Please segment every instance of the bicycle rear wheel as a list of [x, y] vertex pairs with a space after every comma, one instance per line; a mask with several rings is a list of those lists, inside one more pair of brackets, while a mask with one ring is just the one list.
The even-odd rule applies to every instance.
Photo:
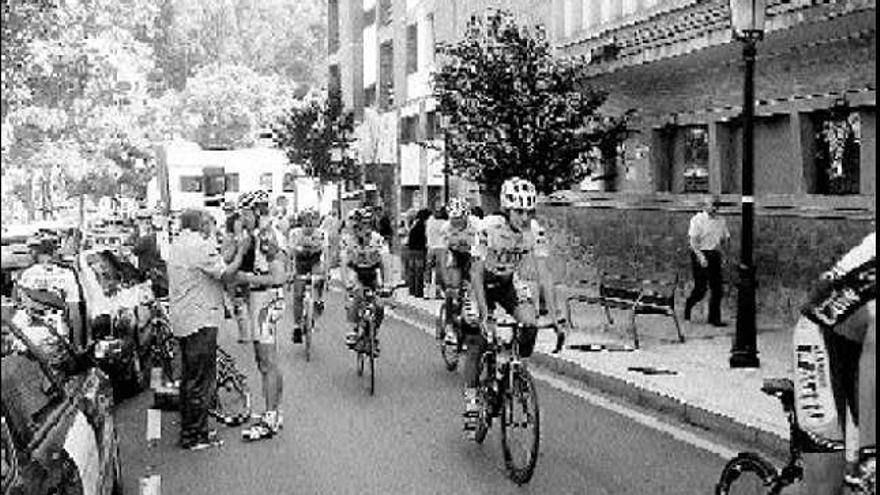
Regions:
[[487, 436], [488, 433], [491, 426], [491, 405], [487, 387], [481, 386], [478, 390], [479, 411], [479, 416], [474, 436], [474, 439], [477, 444], [482, 444]]
[[370, 378], [370, 394], [374, 396], [375, 390], [375, 351], [376, 347], [375, 328], [372, 323], [367, 323], [367, 333], [365, 336], [367, 343], [366, 349], [368, 354]]
[[437, 332], [441, 354], [447, 370], [452, 371], [456, 370], [459, 362], [459, 345], [449, 345], [447, 342], [447, 332], [453, 329], [449, 326], [446, 311], [446, 303], [441, 305], [437, 320]]
[[507, 385], [510, 389], [504, 391], [501, 415], [501, 423], [502, 445], [505, 463], [510, 478], [519, 485], [526, 483], [532, 478], [538, 458], [540, 434], [540, 417], [536, 389], [532, 378], [528, 370], [520, 365], [512, 370], [513, 375], [511, 381]]
[[311, 353], [312, 333], [314, 325], [314, 303], [311, 297], [306, 296], [304, 303], [303, 328], [303, 335], [305, 347], [305, 352], [306, 362], [310, 361]]
[[781, 487], [778, 487], [778, 474], [775, 467], [758, 454], [750, 452], [741, 453], [725, 465], [715, 491], [716, 495], [757, 495], [778, 494]]

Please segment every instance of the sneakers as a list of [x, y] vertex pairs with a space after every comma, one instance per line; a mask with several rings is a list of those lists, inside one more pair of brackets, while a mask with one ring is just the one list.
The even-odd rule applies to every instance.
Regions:
[[198, 440], [190, 442], [182, 442], [181, 447], [189, 451], [198, 451], [216, 447], [220, 447], [224, 444], [223, 440], [218, 438], [218, 434], [216, 430], [210, 430], [205, 435], [205, 436]]
[[296, 325], [293, 327], [292, 338], [293, 343], [299, 344], [303, 342], [302, 329], [300, 325]]
[[477, 399], [477, 390], [474, 388], [469, 388], [465, 390], [465, 410], [463, 414], [463, 419], [464, 421], [463, 428], [466, 433], [466, 436], [470, 439], [474, 439], [479, 421], [480, 409], [479, 403]]
[[274, 437], [280, 430], [283, 426], [283, 420], [281, 414], [277, 411], [268, 411], [263, 414], [258, 423], [242, 431], [242, 438], [247, 441], [254, 441]]
[[445, 335], [444, 339], [445, 345], [453, 347], [457, 346], [458, 340], [455, 330], [452, 326], [448, 326], [445, 330]]
[[320, 316], [322, 315], [324, 311], [325, 305], [324, 301], [316, 301], [315, 304], [315, 310], [316, 316]]

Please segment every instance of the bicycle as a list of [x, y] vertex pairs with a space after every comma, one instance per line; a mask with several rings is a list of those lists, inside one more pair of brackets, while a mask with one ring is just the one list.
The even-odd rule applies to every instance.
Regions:
[[[239, 426], [250, 420], [252, 409], [251, 399], [246, 376], [237, 368], [234, 358], [222, 348], [218, 346], [216, 360], [216, 386], [214, 395], [208, 412], [220, 422], [228, 426]], [[162, 298], [155, 300], [152, 306], [151, 328], [148, 351], [153, 360], [158, 359], [163, 375], [161, 389], [153, 391], [155, 395], [170, 395], [173, 397], [159, 401], [175, 403], [175, 395], [179, 397], [179, 381], [176, 376], [174, 363], [179, 347], [179, 339], [173, 335], [168, 315], [168, 299]]]
[[370, 383], [370, 394], [375, 395], [375, 361], [378, 354], [377, 325], [376, 317], [378, 310], [377, 298], [390, 298], [391, 290], [383, 288], [376, 290], [369, 287], [362, 287], [362, 301], [357, 313], [358, 329], [360, 337], [353, 350], [356, 352], [356, 368], [358, 376], [363, 376], [366, 364], [369, 363]]
[[[497, 325], [494, 319], [490, 319], [486, 337], [488, 342], [487, 349], [482, 355], [480, 360], [481, 372], [477, 393], [477, 398], [479, 410], [474, 440], [479, 444], [484, 441], [495, 418], [500, 418], [503, 454], [508, 475], [518, 486], [527, 483], [533, 476], [538, 457], [540, 433], [540, 416], [536, 388], [526, 362], [520, 357], [519, 344], [519, 334], [522, 328], [518, 323]], [[525, 459], [516, 459], [511, 445], [511, 434], [515, 428], [529, 429]], [[499, 336], [498, 328], [511, 328], [511, 334]], [[515, 417], [518, 411], [522, 413], [522, 418]]]
[[[814, 439], [800, 427], [795, 406], [794, 385], [791, 379], [765, 379], [761, 390], [766, 394], [777, 397], [781, 402], [788, 419], [790, 430], [789, 457], [786, 464], [780, 471], [766, 458], [756, 452], [742, 452], [728, 462], [723, 469], [715, 491], [716, 495], [724, 495], [746, 493], [776, 495], [781, 493], [783, 489], [803, 479], [804, 472], [803, 459], [803, 452], [829, 453], [840, 452], [846, 448], [843, 441], [822, 441]], [[858, 481], [845, 483], [853, 494], [875, 494], [874, 465], [876, 454], [875, 447], [860, 449], [859, 457], [860, 477]], [[736, 482], [737, 491], [730, 491]], [[738, 490], [746, 486], [746, 491]], [[746, 475], [753, 475], [750, 480]]]
[[[448, 371], [454, 371], [457, 367], [464, 349], [463, 343], [462, 326], [465, 319], [466, 303], [468, 296], [466, 282], [462, 282], [458, 288], [456, 295], [453, 299], [455, 305], [451, 313], [456, 317], [451, 321], [447, 321], [447, 304], [445, 300], [441, 306], [436, 321], [436, 330], [435, 337], [438, 341], [442, 358]], [[447, 341], [447, 332], [451, 330], [456, 337], [454, 346]]]
[[322, 278], [317, 275], [307, 274], [297, 276], [297, 280], [304, 282], [305, 284], [303, 295], [303, 308], [301, 324], [306, 361], [310, 361], [312, 345], [312, 336], [315, 326], [318, 300], [315, 294], [315, 283]]

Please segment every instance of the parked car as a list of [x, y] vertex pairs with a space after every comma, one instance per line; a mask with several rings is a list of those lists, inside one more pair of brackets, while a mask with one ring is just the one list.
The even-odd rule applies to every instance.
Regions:
[[3, 301], [1, 362], [3, 382], [0, 406], [0, 439], [2, 443], [2, 495], [59, 494], [83, 495], [87, 494], [118, 495], [122, 493], [122, 476], [118, 437], [112, 412], [113, 394], [110, 380], [86, 354], [76, 354], [63, 338], [44, 327], [21, 327], [12, 320], [15, 308], [11, 301]]
[[152, 337], [154, 298], [150, 281], [133, 265], [110, 250], [86, 250], [81, 253], [77, 262], [77, 273], [83, 292], [87, 319], [93, 344], [92, 349], [94, 357], [102, 368], [111, 376], [118, 396], [132, 395], [148, 387], [152, 364], [150, 345]]

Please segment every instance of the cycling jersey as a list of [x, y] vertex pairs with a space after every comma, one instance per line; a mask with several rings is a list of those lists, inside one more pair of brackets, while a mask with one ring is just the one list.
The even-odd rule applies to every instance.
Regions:
[[76, 303], [80, 302], [79, 288], [74, 274], [72, 270], [52, 264], [35, 264], [22, 272], [18, 284], [23, 288], [50, 292], [69, 303]]
[[477, 239], [471, 251], [472, 257], [483, 261], [487, 273], [499, 278], [510, 278], [524, 267], [526, 261], [530, 258], [543, 258], [548, 256], [547, 241], [543, 230], [533, 219], [528, 230], [518, 232], [513, 230], [509, 223], [501, 217], [487, 217], [482, 227], [477, 233]]
[[876, 299], [876, 244], [875, 233], [871, 233], [856, 247], [850, 251], [828, 271], [824, 273], [816, 289], [812, 291], [809, 301], [802, 311], [804, 315], [816, 324], [831, 328], [838, 333], [846, 333], [845, 337], [860, 343], [865, 336], [847, 332], [850, 326], [839, 324], [845, 321], [868, 301]]
[[381, 266], [383, 260], [383, 256], [389, 254], [389, 249], [383, 237], [376, 232], [371, 231], [366, 239], [358, 239], [358, 237], [350, 234], [343, 237], [342, 242], [342, 250], [346, 266], [358, 272], [359, 279], [363, 282], [368, 280], [373, 281], [375, 270]]

